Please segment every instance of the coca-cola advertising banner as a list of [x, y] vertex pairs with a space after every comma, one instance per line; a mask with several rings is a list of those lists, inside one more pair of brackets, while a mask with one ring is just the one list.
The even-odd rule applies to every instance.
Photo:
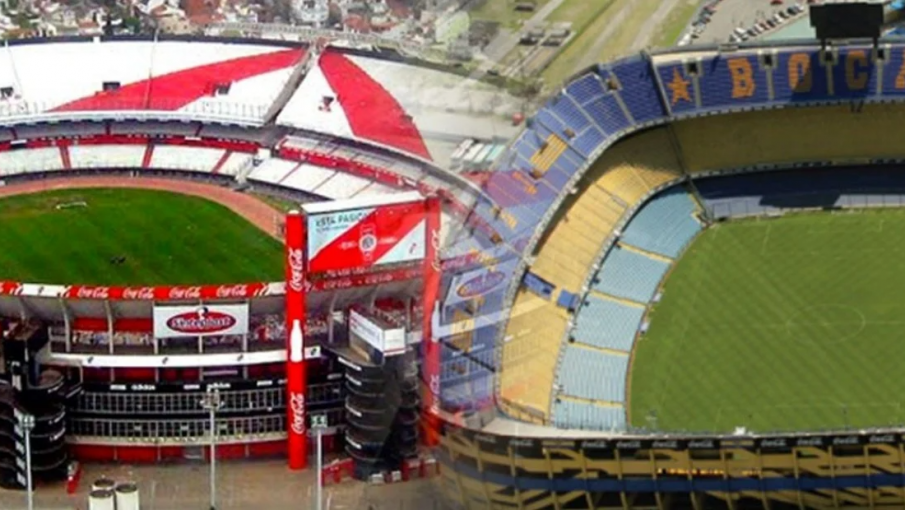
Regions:
[[424, 259], [426, 230], [424, 206], [422, 202], [384, 205], [329, 212], [307, 214], [308, 272], [342, 271], [353, 272], [382, 265], [418, 261]]
[[39, 284], [0, 281], [0, 295], [58, 297], [68, 299], [105, 300], [185, 301], [218, 299], [223, 300], [242, 299], [281, 294], [281, 283], [250, 283], [219, 285], [191, 286], [152, 286], [136, 287], [67, 285], [51, 286]]
[[189, 337], [231, 335], [244, 335], [248, 333], [248, 304], [234, 305], [169, 306], [156, 306], [153, 310], [154, 334], [156, 338]]

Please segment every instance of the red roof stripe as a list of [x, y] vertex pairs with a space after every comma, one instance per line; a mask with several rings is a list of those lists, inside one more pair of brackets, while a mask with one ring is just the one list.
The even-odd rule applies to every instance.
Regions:
[[120, 88], [114, 91], [104, 92], [100, 91], [92, 96], [84, 97], [56, 107], [51, 111], [129, 110], [142, 109], [172, 111], [177, 110], [202, 97], [211, 95], [214, 91], [216, 84], [227, 84], [293, 66], [304, 56], [305, 49], [297, 48], [231, 59], [173, 72], [128, 84], [122, 84]]
[[337, 99], [344, 110], [350, 126], [356, 136], [374, 141], [418, 155], [429, 160], [432, 159], [420, 133], [413, 120], [393, 96], [379, 83], [343, 54], [329, 51], [321, 55], [319, 64], [326, 80], [337, 96]]

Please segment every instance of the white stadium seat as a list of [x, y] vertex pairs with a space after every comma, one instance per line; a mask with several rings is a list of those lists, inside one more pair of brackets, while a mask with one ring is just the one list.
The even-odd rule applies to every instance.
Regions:
[[150, 165], [152, 168], [195, 171], [202, 172], [212, 172], [224, 154], [226, 150], [220, 149], [197, 147], [171, 146], [159, 145], [154, 147], [154, 149]]
[[46, 171], [59, 170], [63, 169], [63, 163], [59, 148], [55, 147], [50, 147], [46, 148], [39, 148], [27, 150], [17, 150], [0, 152], [0, 174], [5, 175], [10, 175]]
[[298, 166], [299, 162], [290, 161], [277, 158], [270, 158], [265, 160], [259, 165], [254, 168], [248, 176], [249, 180], [256, 181], [268, 184], [277, 184]]
[[231, 152], [226, 160], [216, 173], [226, 175], [237, 176], [251, 168], [253, 156], [252, 154], [237, 152]]
[[331, 170], [307, 164], [302, 164], [294, 171], [286, 175], [282, 181], [278, 183], [289, 188], [301, 190], [311, 193], [322, 195], [317, 189], [332, 179], [338, 174]]
[[355, 196], [373, 182], [372, 181], [346, 174], [340, 173], [336, 173], [336, 175], [317, 188], [314, 192], [319, 195], [333, 200], [350, 198]]
[[141, 168], [144, 155], [147, 147], [143, 145], [90, 145], [80, 146], [76, 145], [69, 148], [69, 152], [71, 167], [75, 169], [92, 168]]

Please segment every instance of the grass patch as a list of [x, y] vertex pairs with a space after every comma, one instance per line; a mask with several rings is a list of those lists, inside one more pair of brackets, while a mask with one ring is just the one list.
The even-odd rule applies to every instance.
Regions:
[[[0, 237], [3, 241], [0, 257], [0, 279], [40, 283], [109, 285], [214, 284], [279, 280], [282, 276], [282, 249], [280, 243], [222, 205], [199, 198], [158, 191], [123, 189], [86, 189], [55, 191], [0, 199]], [[125, 263], [115, 266], [110, 260], [115, 257], [126, 257]]]
[[478, 20], [498, 22], [508, 28], [516, 28], [525, 20], [529, 19], [535, 12], [543, 7], [550, 0], [537, 0], [536, 6], [534, 12], [524, 11], [516, 11], [514, 8], [517, 2], [514, 0], [486, 0], [479, 8], [468, 11], [470, 16], [473, 20]]
[[691, 21], [694, 15], [698, 11], [699, 3], [697, 0], [680, 0], [676, 8], [671, 11], [666, 19], [657, 29], [657, 36], [653, 41], [652, 46], [656, 48], [668, 48], [676, 44]]
[[264, 193], [255, 192], [251, 194], [263, 202], [269, 205], [278, 211], [284, 212], [288, 212], [292, 210], [300, 210], [301, 208], [300, 204], [294, 201], [279, 197], [274, 196]]
[[730, 431], [738, 425], [757, 431], [796, 430], [901, 425], [905, 420], [905, 380], [899, 375], [905, 359], [901, 333], [905, 324], [905, 302], [900, 298], [905, 284], [905, 239], [897, 234], [905, 229], [905, 210], [884, 210], [832, 214], [822, 213], [795, 215], [773, 220], [729, 222], [707, 230], [695, 240], [666, 281], [663, 301], [652, 310], [650, 332], [637, 344], [631, 374], [631, 422], [637, 426], [649, 426], [647, 417], [655, 413], [659, 430]]
[[579, 20], [572, 19], [573, 23], [572, 29], [574, 34], [567, 45], [560, 50], [560, 54], [549, 64], [542, 74], [545, 84], [549, 86], [557, 86], [578, 70], [578, 63], [594, 43], [601, 30], [606, 26], [608, 19], [607, 13], [618, 0], [568, 0], [551, 14], [551, 18], [560, 21], [565, 21], [566, 13], [574, 11], [584, 14]]

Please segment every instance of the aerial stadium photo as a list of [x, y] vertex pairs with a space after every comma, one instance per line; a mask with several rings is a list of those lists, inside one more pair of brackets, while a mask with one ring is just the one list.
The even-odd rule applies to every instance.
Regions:
[[905, 119], [905, 2], [752, 0], [528, 0], [224, 3], [186, 2], [77, 4], [17, 2], [0, 6], [5, 45], [0, 60], [0, 509], [93, 510], [248, 509], [760, 509], [905, 508], [905, 350], [901, 346], [905, 312], [905, 145], [897, 138]]

